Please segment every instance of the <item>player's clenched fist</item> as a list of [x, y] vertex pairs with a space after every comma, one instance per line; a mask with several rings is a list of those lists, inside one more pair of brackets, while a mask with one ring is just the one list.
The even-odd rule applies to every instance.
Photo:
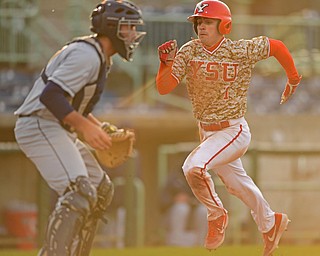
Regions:
[[173, 60], [176, 54], [177, 50], [177, 44], [176, 40], [171, 40], [169, 41], [168, 41], [158, 47], [158, 52], [160, 61], [166, 64], [170, 61], [174, 61]]
[[300, 75], [299, 80], [296, 84], [290, 84], [290, 82], [288, 81], [282, 94], [280, 104], [282, 104], [286, 102], [289, 98], [290, 96], [294, 94], [295, 91], [301, 80], [302, 76], [301, 77]]

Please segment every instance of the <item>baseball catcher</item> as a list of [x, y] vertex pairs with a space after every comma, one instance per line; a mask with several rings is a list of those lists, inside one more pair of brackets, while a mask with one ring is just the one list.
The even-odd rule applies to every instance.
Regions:
[[106, 79], [112, 64], [112, 56], [117, 53], [126, 61], [131, 61], [135, 51], [144, 36], [142, 15], [139, 7], [127, 0], [104, 0], [91, 13], [91, 27], [92, 35], [74, 39], [68, 43], [50, 59], [23, 103], [14, 114], [18, 117], [15, 130], [16, 139], [21, 149], [33, 162], [49, 186], [58, 194], [59, 198], [49, 218], [44, 243], [38, 255], [55, 256], [89, 256], [98, 221], [103, 220], [108, 207], [112, 200], [114, 191], [112, 182], [96, 158], [92, 150], [96, 151], [101, 163], [109, 167], [114, 167], [122, 163], [131, 153], [135, 134], [130, 130], [118, 129], [100, 122], [92, 113], [95, 106], [99, 100], [105, 86]]

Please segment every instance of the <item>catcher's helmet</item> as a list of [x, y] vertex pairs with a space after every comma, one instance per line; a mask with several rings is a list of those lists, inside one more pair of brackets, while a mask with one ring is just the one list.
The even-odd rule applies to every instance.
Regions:
[[106, 0], [96, 6], [91, 15], [91, 31], [99, 35], [103, 36], [107, 36], [111, 41], [113, 46], [116, 50], [118, 54], [126, 60], [131, 61], [132, 59], [132, 55], [136, 49], [146, 33], [147, 32], [141, 31], [136, 31], [133, 37], [131, 36], [130, 38], [123, 35], [124, 31], [121, 31], [121, 25], [133, 26], [137, 29], [141, 29], [142, 25], [144, 24], [140, 8], [133, 3], [127, 0]]
[[231, 12], [228, 6], [224, 3], [220, 1], [216, 0], [205, 0], [198, 3], [195, 8], [194, 13], [193, 15], [188, 17], [188, 21], [193, 22], [194, 24], [194, 29], [197, 34], [197, 26], [196, 21], [195, 23], [197, 17], [209, 18], [221, 20], [220, 21], [218, 29], [221, 34], [229, 34], [231, 31], [232, 25]]

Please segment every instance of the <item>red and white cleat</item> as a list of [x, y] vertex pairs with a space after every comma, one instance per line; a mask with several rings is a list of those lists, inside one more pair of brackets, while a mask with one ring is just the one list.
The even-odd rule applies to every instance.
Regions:
[[263, 233], [264, 245], [264, 249], [263, 256], [271, 256], [274, 251], [278, 246], [281, 237], [284, 231], [287, 230], [288, 223], [290, 222], [287, 215], [282, 213], [275, 213], [275, 223], [273, 227], [269, 232]]
[[226, 212], [226, 214], [219, 217], [216, 220], [208, 221], [208, 231], [207, 236], [205, 242], [205, 248], [209, 250], [214, 250], [218, 248], [223, 242], [225, 237], [225, 229], [227, 228], [228, 222], [228, 215]]

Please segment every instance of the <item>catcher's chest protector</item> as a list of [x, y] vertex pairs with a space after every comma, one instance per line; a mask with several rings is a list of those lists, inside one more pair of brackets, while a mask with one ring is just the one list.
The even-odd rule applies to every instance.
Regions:
[[83, 113], [82, 114], [86, 116], [87, 115], [92, 112], [92, 111], [94, 107], [98, 102], [100, 98], [104, 88], [106, 82], [106, 78], [110, 68], [106, 66], [106, 61], [100, 45], [96, 38], [91, 36], [86, 36], [88, 37], [84, 37], [78, 38], [70, 42], [69, 44], [77, 42], [83, 42], [88, 44], [92, 46], [96, 51], [100, 59], [100, 67], [99, 74], [98, 78], [95, 83], [97, 85], [95, 93], [88, 104], [87, 105]]

